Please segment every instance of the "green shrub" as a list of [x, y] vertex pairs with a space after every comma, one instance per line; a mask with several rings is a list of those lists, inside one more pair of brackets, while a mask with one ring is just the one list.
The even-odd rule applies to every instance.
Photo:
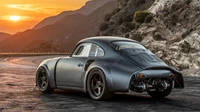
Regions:
[[134, 16], [134, 20], [139, 23], [144, 23], [146, 18], [150, 13], [146, 11], [138, 11], [136, 12], [135, 12]]
[[103, 22], [105, 23], [100, 24], [99, 29], [101, 31], [105, 31], [108, 27], [108, 23], [107, 23]]

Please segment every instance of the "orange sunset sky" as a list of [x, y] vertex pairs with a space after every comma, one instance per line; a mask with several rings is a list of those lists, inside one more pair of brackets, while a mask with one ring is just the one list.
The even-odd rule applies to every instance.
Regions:
[[23, 30], [29, 29], [33, 27], [39, 22], [45, 18], [54, 15], [56, 15], [63, 11], [70, 10], [74, 10], [79, 8], [85, 4], [88, 0], [0, 0], [0, 32], [4, 32], [12, 34], [16, 33], [20, 31], [25, 31]]

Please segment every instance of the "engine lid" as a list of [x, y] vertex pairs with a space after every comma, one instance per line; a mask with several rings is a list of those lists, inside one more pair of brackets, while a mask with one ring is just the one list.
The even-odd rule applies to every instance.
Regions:
[[163, 61], [150, 51], [149, 50], [141, 49], [124, 49], [119, 51], [126, 60], [127, 58], [127, 60], [137, 64], [139, 66], [143, 68], [160, 67], [158, 66], [167, 67], [169, 66], [163, 62]]

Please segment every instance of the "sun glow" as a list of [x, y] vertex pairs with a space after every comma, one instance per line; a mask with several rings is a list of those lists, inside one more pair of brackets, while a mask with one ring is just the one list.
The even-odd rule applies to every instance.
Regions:
[[12, 17], [11, 15], [9, 19], [12, 21], [16, 21], [15, 22], [20, 20], [20, 16], [13, 15]]

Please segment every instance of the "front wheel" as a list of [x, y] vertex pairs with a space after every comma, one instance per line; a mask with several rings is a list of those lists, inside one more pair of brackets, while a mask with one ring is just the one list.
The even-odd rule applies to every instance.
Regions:
[[93, 69], [90, 73], [88, 77], [87, 84], [87, 88], [88, 92], [92, 99], [97, 100], [107, 100], [111, 98], [112, 98], [112, 97], [114, 94], [114, 92], [110, 91], [108, 91], [106, 79], [104, 73], [99, 69]]
[[49, 82], [49, 81], [46, 70], [44, 67], [40, 67], [37, 72], [37, 73], [36, 81], [38, 89], [43, 93], [51, 93], [54, 89], [51, 88]]

